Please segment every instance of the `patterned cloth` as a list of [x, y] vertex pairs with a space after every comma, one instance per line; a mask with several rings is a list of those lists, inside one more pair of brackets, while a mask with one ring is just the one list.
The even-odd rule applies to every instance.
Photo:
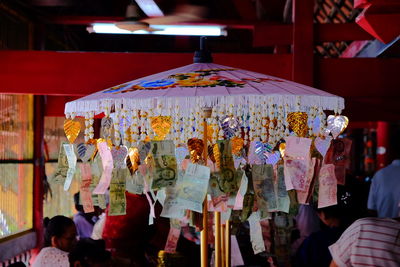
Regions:
[[34, 263], [33, 263], [32, 267], [69, 267], [68, 252], [66, 252], [54, 247], [44, 247], [37, 256]]
[[400, 266], [400, 222], [393, 219], [385, 218], [364, 218], [356, 221], [345, 231], [336, 243], [329, 247], [333, 259], [339, 267], [350, 266], [374, 266], [391, 267]]
[[400, 208], [399, 209], [400, 199], [400, 160], [394, 160], [390, 165], [378, 171], [374, 176], [370, 189], [368, 200], [368, 208], [372, 210], [376, 210], [378, 213], [378, 217], [383, 218], [387, 217], [392, 218], [399, 216]]

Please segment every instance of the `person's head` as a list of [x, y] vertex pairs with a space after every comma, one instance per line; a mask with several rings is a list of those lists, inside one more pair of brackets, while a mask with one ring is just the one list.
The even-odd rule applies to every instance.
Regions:
[[47, 225], [45, 225], [46, 229], [45, 230], [45, 235], [44, 239], [46, 247], [55, 247], [62, 250], [67, 252], [71, 250], [76, 242], [76, 238], [77, 234], [75, 225], [72, 219], [64, 216], [59, 215], [54, 217], [49, 220]]
[[69, 256], [69, 262], [71, 267], [103, 267], [110, 266], [111, 255], [110, 252], [105, 249], [105, 244], [104, 240], [94, 240], [90, 238], [85, 238], [79, 240], [73, 250], [69, 253], [68, 258]]
[[317, 213], [322, 222], [326, 225], [330, 227], [343, 227], [351, 223], [347, 220], [352, 220], [351, 211], [351, 206], [352, 198], [350, 193], [342, 186], [338, 186], [337, 195], [337, 200], [338, 204], [336, 205], [326, 207], [317, 209]]

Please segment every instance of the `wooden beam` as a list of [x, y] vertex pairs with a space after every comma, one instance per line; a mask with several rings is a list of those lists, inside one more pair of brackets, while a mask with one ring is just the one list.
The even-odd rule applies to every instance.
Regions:
[[313, 36], [314, 38], [313, 27], [313, 16], [314, 0], [293, 0], [293, 33], [292, 31], [293, 39], [293, 47], [292, 70], [292, 79], [293, 81], [312, 86], [313, 82], [313, 55], [314, 43]]
[[[292, 33], [293, 24], [279, 24], [268, 22], [267, 23], [258, 21], [253, 17], [252, 19], [244, 20], [210, 20], [191, 23], [191, 25], [210, 25], [208, 24], [225, 25], [228, 29], [245, 29], [253, 31], [253, 45], [256, 47], [293, 44], [292, 43], [293, 38]], [[357, 40], [370, 40], [374, 38], [355, 23], [330, 24], [314, 24], [314, 42], [321, 42], [346, 41]], [[51, 23], [69, 25], [89, 25], [95, 22], [102, 22], [113, 23], [122, 20], [124, 17], [106, 17], [84, 16], [58, 16], [50, 20], [53, 22]]]
[[[190, 64], [193, 62], [193, 53], [122, 53], [88, 52], [59, 52], [37, 51], [8, 51], [2, 50], [0, 54], [0, 93], [24, 93], [48, 95], [77, 96], [82, 96], [122, 83], [156, 73]], [[267, 73], [283, 78], [290, 79], [291, 62], [291, 55], [249, 54], [230, 54], [222, 53], [213, 55], [214, 59], [218, 64], [241, 68], [263, 73]]]

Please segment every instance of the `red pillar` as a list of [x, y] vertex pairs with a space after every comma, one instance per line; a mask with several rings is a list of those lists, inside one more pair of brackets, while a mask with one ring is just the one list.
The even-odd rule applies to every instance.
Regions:
[[292, 12], [293, 14], [293, 39], [292, 80], [296, 82], [311, 86], [313, 85], [313, 53], [314, 45], [313, 22], [314, 0], [293, 0]]
[[33, 203], [33, 228], [36, 232], [37, 242], [36, 248], [32, 252], [34, 258], [36, 254], [39, 251], [43, 244], [43, 188], [44, 166], [44, 149], [43, 151], [44, 143], [44, 106], [45, 102], [44, 100], [44, 96], [36, 95], [38, 96], [34, 96], [34, 170]]
[[389, 140], [390, 136], [389, 129], [389, 123], [387, 122], [382, 121], [378, 121], [377, 126], [377, 170], [378, 170], [388, 165], [388, 156]]

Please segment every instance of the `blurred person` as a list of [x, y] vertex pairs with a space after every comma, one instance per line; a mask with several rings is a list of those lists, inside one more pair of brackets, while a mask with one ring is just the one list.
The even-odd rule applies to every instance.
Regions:
[[393, 219], [389, 218], [363, 218], [356, 221], [350, 226], [347, 228], [338, 241], [329, 247], [332, 258], [331, 267], [364, 266], [378, 266], [393, 267], [400, 266], [400, 218]]
[[378, 217], [383, 218], [385, 217], [390, 218], [394, 218], [399, 216], [400, 208], [399, 209], [400, 199], [400, 155], [399, 146], [395, 146], [395, 160], [391, 164], [384, 168], [377, 171], [372, 180], [368, 198], [368, 209], [372, 211], [372, 215], [377, 214]]
[[169, 231], [169, 219], [160, 217], [161, 207], [158, 202], [155, 206], [155, 213], [156, 217], [153, 224], [149, 226], [149, 219], [150, 207], [145, 195], [138, 195], [125, 192], [126, 196], [126, 215], [116, 216], [110, 216], [107, 208], [104, 228], [102, 236], [106, 243], [106, 246], [112, 253], [113, 258], [119, 262], [119, 266], [156, 266], [158, 251], [164, 249]]
[[68, 255], [70, 267], [106, 267], [111, 266], [111, 253], [105, 249], [105, 244], [104, 240], [94, 240], [90, 238], [84, 238], [79, 240], [74, 248]]
[[45, 230], [44, 243], [44, 247], [37, 256], [32, 266], [33, 267], [69, 267], [68, 256], [68, 252], [72, 250], [76, 242], [76, 236], [77, 234], [75, 225], [72, 219], [64, 216], [59, 215], [54, 217], [49, 220]]
[[296, 254], [294, 261], [294, 266], [301, 267], [317, 266], [320, 267], [328, 267], [332, 259], [328, 247], [338, 240], [340, 236], [353, 220], [351, 215], [351, 209], [350, 194], [341, 187], [338, 187], [337, 197], [338, 195], [338, 204], [336, 205], [317, 209], [318, 216], [323, 224], [320, 230], [311, 234], [310, 236], [306, 238], [300, 246]]
[[102, 211], [98, 206], [94, 206], [94, 212], [86, 213], [84, 211], [83, 207], [80, 203], [80, 193], [78, 192], [74, 194], [74, 200], [75, 208], [78, 212], [73, 216], [73, 220], [76, 226], [79, 238], [87, 238], [91, 237], [93, 231], [94, 225], [98, 219]]

